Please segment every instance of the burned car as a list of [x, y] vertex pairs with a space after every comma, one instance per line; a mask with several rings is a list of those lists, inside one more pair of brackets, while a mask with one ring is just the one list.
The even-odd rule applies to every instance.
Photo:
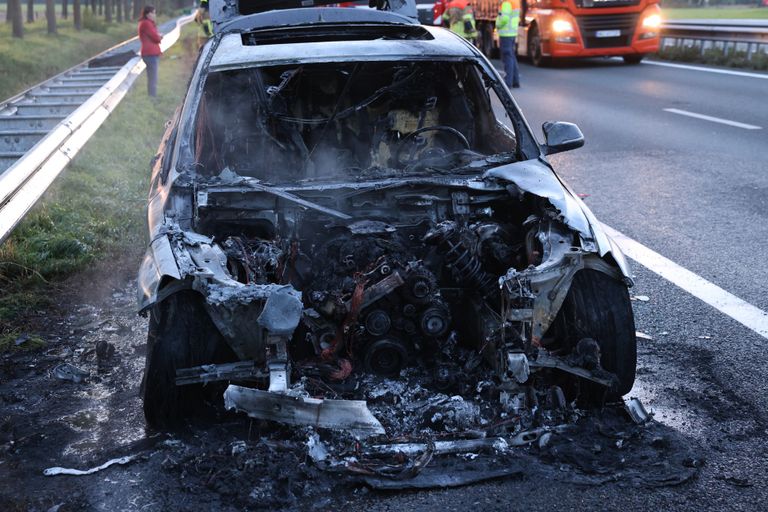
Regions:
[[[148, 213], [151, 241], [139, 273], [139, 309], [150, 316], [147, 362], [142, 389], [147, 424], [163, 429], [216, 400], [253, 418], [367, 436], [397, 437], [429, 427], [455, 433], [504, 417], [524, 418], [520, 410], [536, 411], [540, 399], [557, 408], [589, 408], [619, 398], [633, 387], [636, 362], [635, 327], [627, 288], [632, 284], [625, 259], [591, 213], [554, 172], [545, 156], [584, 145], [582, 133], [572, 123], [544, 123], [545, 143], [539, 145], [494, 66], [469, 43], [442, 28], [422, 26], [396, 13], [365, 9], [304, 8], [219, 18], [216, 34], [201, 51], [182, 107], [168, 127], [153, 169]], [[429, 410], [436, 395], [451, 412], [393, 411], [373, 405], [386, 394], [388, 408], [414, 396]], [[508, 433], [525, 432], [525, 418], [509, 425]], [[214, 15], [230, 4], [213, 5]]]

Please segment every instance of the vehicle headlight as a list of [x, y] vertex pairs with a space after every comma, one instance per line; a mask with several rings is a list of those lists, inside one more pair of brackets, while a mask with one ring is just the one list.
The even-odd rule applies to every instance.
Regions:
[[574, 31], [572, 23], [569, 21], [561, 19], [555, 19], [552, 24], [552, 31], [557, 34], [569, 32], [573, 32]]
[[642, 27], [646, 29], [658, 29], [661, 25], [662, 20], [660, 14], [652, 14], [645, 17], [642, 22]]

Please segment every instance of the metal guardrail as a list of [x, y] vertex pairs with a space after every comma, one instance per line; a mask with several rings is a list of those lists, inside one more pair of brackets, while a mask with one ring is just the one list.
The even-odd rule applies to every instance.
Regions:
[[696, 48], [702, 53], [713, 48], [719, 49], [725, 52], [743, 52], [749, 60], [760, 54], [768, 54], [768, 20], [724, 19], [707, 20], [703, 19], [688, 19], [684, 20], [668, 20], [662, 25], [661, 40], [662, 49], [670, 46]]
[[[137, 52], [140, 43], [134, 37], [7, 100], [0, 103], [0, 244], [5, 240], [63, 170], [118, 105], [145, 67]], [[164, 33], [161, 48], [164, 52], [179, 40], [181, 27], [193, 20], [193, 15], [178, 18], [160, 27], [160, 32]], [[110, 60], [127, 61], [121, 66], [110, 65]], [[88, 67], [96, 61], [107, 64], [99, 67]]]

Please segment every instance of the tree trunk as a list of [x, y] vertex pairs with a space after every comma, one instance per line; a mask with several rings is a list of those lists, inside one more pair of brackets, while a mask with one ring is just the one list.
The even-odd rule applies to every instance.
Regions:
[[57, 34], [56, 20], [56, 16], [54, 0], [46, 0], [46, 8], [47, 30], [48, 34]]
[[34, 6], [34, 0], [27, 0], [27, 23], [33, 23], [35, 19]]
[[12, 36], [18, 38], [23, 38], [24, 28], [21, 4], [21, 0], [9, 0], [7, 5], [6, 16], [11, 18], [12, 22]]
[[78, 31], [82, 30], [81, 4], [81, 0], [73, 0], [73, 14], [74, 28]]
[[104, 14], [104, 0], [97, 0], [98, 8], [98, 15], [100, 15], [100, 16]]
[[68, 19], [68, 0], [62, 0], [62, 18], [64, 19]]
[[112, 0], [104, 0], [104, 14], [106, 23], [112, 23], [113, 14], [112, 11]]
[[97, 12], [97, 0], [90, 0], [91, 12], [92, 15], [96, 16]]
[[123, 4], [122, 0], [114, 0], [114, 5], [116, 13], [116, 20], [118, 23], [122, 23], [124, 19], [123, 16]]
[[141, 11], [144, 5], [143, 0], [133, 0], [133, 17], [134, 21], [138, 21], [139, 18], [141, 14]]

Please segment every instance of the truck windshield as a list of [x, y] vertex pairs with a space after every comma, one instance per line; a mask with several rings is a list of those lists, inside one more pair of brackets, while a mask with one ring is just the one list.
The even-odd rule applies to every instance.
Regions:
[[270, 183], [323, 180], [354, 179], [392, 174], [478, 169], [469, 164], [496, 154], [511, 159], [518, 149], [515, 132], [508, 113], [493, 90], [487, 88], [474, 64], [463, 62], [412, 61], [403, 62], [333, 63], [252, 68], [215, 72], [208, 75], [196, 117], [194, 142], [196, 167], [203, 175], [216, 176], [226, 169]]

